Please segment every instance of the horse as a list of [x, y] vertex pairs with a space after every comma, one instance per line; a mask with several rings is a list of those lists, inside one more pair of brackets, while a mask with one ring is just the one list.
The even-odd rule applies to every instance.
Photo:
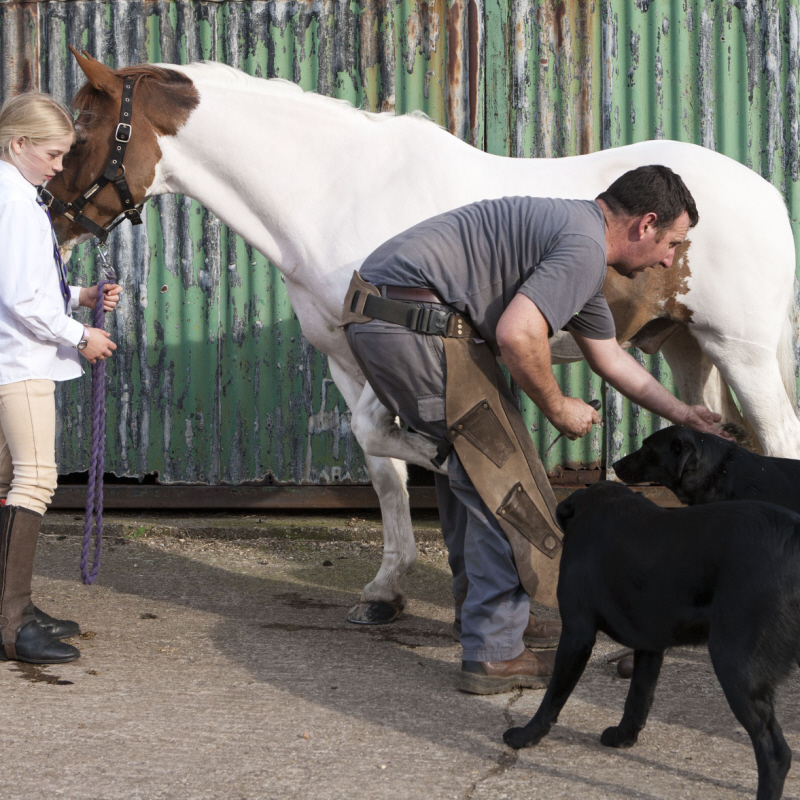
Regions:
[[[431, 469], [436, 445], [413, 431], [403, 431], [370, 389], [348, 348], [339, 319], [349, 280], [369, 253], [388, 238], [429, 217], [475, 201], [517, 195], [592, 199], [629, 168], [655, 163], [667, 165], [681, 175], [695, 197], [701, 218], [668, 270], [653, 270], [631, 282], [609, 270], [604, 290], [615, 319], [619, 344], [665, 354], [683, 400], [719, 410], [725, 422], [742, 423], [732, 389], [765, 454], [800, 459], [800, 426], [795, 409], [795, 248], [786, 207], [777, 189], [750, 169], [704, 147], [673, 141], [649, 141], [585, 155], [550, 159], [514, 159], [490, 155], [461, 141], [424, 116], [365, 112], [346, 102], [314, 94], [280, 79], [259, 79], [219, 63], [135, 65], [115, 71], [87, 55], [73, 52], [88, 81], [74, 96], [78, 141], [48, 189], [64, 202], [74, 199], [102, 172], [113, 153], [123, 79], [134, 80], [132, 132], [125, 157], [126, 178], [135, 204], [164, 193], [181, 193], [203, 204], [279, 269], [305, 337], [328, 357], [331, 375], [351, 411], [351, 429], [364, 452], [384, 521], [384, 552], [380, 571], [348, 614], [350, 621], [380, 623], [394, 619], [406, 605], [400, 578], [414, 566], [416, 554], [406, 486], [406, 461]], [[124, 208], [111, 184], [94, 193], [83, 212], [101, 225], [108, 225]], [[59, 242], [68, 250], [91, 236], [71, 219], [61, 216], [55, 222]], [[581, 359], [571, 337], [559, 333], [551, 342], [554, 363]]]

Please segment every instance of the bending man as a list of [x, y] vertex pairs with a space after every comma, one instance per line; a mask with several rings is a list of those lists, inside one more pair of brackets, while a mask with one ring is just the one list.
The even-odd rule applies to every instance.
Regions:
[[530, 615], [529, 596], [553, 606], [562, 537], [554, 518], [554, 499], [543, 468], [495, 361], [501, 356], [514, 380], [559, 431], [574, 439], [586, 435], [600, 421], [596, 411], [582, 400], [564, 396], [553, 376], [548, 338], [562, 329], [571, 333], [594, 372], [634, 402], [674, 422], [712, 433], [720, 417], [704, 407], [683, 405], [617, 344], [612, 316], [602, 291], [607, 265], [631, 279], [648, 268], [671, 266], [675, 251], [699, 220], [694, 200], [679, 176], [664, 166], [647, 166], [626, 173], [594, 201], [517, 197], [479, 202], [429, 219], [387, 241], [367, 258], [353, 280], [343, 311], [349, 345], [379, 400], [411, 428], [436, 440], [442, 461], [447, 456], [447, 475], [437, 475], [437, 497], [454, 580], [454, 594], [463, 658], [458, 688], [484, 694], [545, 686], [552, 669], [553, 651], [530, 652], [522, 642], [550, 644], [560, 633]]

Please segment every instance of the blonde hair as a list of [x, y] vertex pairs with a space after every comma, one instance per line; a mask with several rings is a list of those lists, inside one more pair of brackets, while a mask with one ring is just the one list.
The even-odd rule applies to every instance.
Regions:
[[0, 110], [0, 156], [17, 164], [17, 157], [11, 146], [13, 140], [20, 137], [28, 139], [34, 146], [68, 136], [75, 136], [75, 129], [72, 117], [67, 109], [48, 94], [36, 92], [27, 92], [7, 100]]

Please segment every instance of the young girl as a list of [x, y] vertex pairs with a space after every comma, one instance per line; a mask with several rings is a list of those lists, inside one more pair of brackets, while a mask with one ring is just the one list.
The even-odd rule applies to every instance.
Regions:
[[[56, 487], [54, 383], [81, 376], [80, 356], [93, 363], [111, 356], [116, 347], [105, 330], [85, 327], [70, 315], [77, 306], [95, 307], [97, 288], [70, 287], [54, 241], [51, 223], [45, 209], [38, 203], [37, 188], [62, 170], [62, 161], [76, 137], [70, 112], [46, 94], [26, 93], [7, 101], [0, 111], [0, 347], [0, 496], [7, 500], [0, 513], [0, 658], [39, 663], [61, 663], [79, 658], [78, 649], [60, 640], [80, 632], [76, 622], [53, 619], [31, 603], [31, 584], [35, 551], [42, 517]], [[105, 286], [104, 309], [114, 310], [122, 288], [115, 284]]]

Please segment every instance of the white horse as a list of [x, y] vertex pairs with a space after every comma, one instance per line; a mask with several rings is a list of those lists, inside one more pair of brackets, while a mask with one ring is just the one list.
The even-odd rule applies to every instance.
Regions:
[[[339, 326], [342, 302], [352, 273], [372, 250], [390, 237], [430, 216], [482, 199], [518, 195], [593, 199], [622, 173], [641, 164], [664, 163], [682, 176], [695, 198], [701, 219], [672, 269], [627, 281], [611, 270], [605, 287], [621, 343], [634, 343], [651, 353], [661, 346], [685, 402], [706, 404], [731, 421], [742, 421], [727, 387], [732, 388], [765, 454], [800, 458], [800, 422], [795, 414], [794, 323], [795, 248], [786, 208], [778, 191], [754, 172], [732, 160], [702, 147], [670, 141], [654, 141], [564, 159], [508, 159], [475, 150], [424, 117], [366, 113], [344, 102], [305, 92], [286, 81], [258, 79], [216, 63], [132, 67], [116, 72], [88, 57], [77, 58], [89, 82], [76, 96], [82, 140], [64, 170], [48, 187], [61, 200], [73, 199], [104, 169], [118, 116], [123, 75], [136, 78], [131, 139], [125, 159], [128, 180], [136, 202], [163, 193], [181, 193], [199, 201], [279, 268], [306, 338], [328, 356], [332, 377], [352, 411], [352, 430], [363, 449], [384, 519], [384, 555], [380, 570], [350, 614], [352, 621], [388, 621], [405, 606], [400, 580], [417, 558], [405, 486], [407, 461], [430, 468], [435, 446], [419, 435], [402, 431], [365, 383]], [[120, 201], [110, 186], [93, 196], [86, 213], [105, 225], [120, 212]], [[71, 247], [89, 236], [61, 217], [56, 226], [62, 242]], [[553, 342], [554, 361], [580, 358], [569, 336], [559, 335]]]

